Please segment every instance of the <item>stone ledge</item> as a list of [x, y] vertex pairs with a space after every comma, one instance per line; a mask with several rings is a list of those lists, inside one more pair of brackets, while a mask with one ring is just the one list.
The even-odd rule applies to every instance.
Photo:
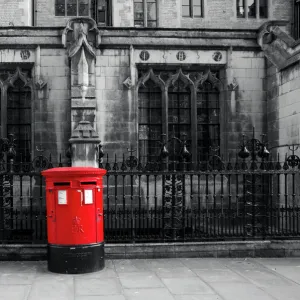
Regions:
[[[124, 244], [105, 244], [105, 258], [110, 259], [148, 258], [165, 258], [188, 257], [211, 257], [220, 258], [228, 257], [232, 258], [255, 257], [300, 257], [300, 240], [268, 240], [266, 241], [236, 241], [214, 242], [162, 243]], [[37, 245], [25, 244], [24, 245], [18, 244], [4, 244], [0, 246], [0, 261], [19, 260], [47, 260], [47, 246], [44, 244]]]

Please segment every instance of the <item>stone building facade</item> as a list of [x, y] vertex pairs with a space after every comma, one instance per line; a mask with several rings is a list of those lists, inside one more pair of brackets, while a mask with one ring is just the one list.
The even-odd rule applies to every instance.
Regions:
[[284, 144], [299, 143], [299, 98], [300, 80], [298, 31], [299, 19], [299, 2], [292, 0], [195, 0], [191, 1], [179, 0], [107, 0], [12, 0], [8, 1], [0, 0], [0, 80], [1, 102], [1, 136], [5, 137], [10, 133], [14, 133], [18, 139], [18, 147], [23, 159], [30, 159], [35, 156], [40, 148], [46, 149], [55, 159], [71, 146], [73, 166], [96, 166], [97, 146], [101, 140], [106, 153], [115, 154], [120, 158], [128, 148], [137, 149], [137, 155], [146, 161], [157, 155], [161, 134], [166, 134], [167, 138], [186, 136], [193, 161], [206, 159], [213, 150], [226, 158], [238, 149], [242, 134], [251, 135], [254, 126], [258, 134], [263, 133], [267, 135], [270, 146], [275, 148]]

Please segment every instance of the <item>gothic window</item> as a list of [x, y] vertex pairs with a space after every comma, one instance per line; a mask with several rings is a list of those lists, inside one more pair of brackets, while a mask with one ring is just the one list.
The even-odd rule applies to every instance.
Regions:
[[300, 37], [300, 0], [295, 0], [294, 5], [294, 22], [293, 26], [294, 36], [295, 40], [298, 40]]
[[191, 161], [206, 160], [215, 151], [213, 154], [219, 154], [220, 148], [220, 118], [219, 91], [217, 87], [219, 81], [216, 76], [209, 71], [205, 75], [201, 72], [191, 72], [187, 74], [181, 70], [165, 72], [151, 70], [147, 73], [140, 75], [138, 86], [138, 94], [139, 134], [139, 156], [142, 162], [152, 161], [156, 161], [160, 153], [161, 143], [162, 139], [161, 134], [165, 134], [168, 141], [172, 141], [169, 150], [169, 161], [179, 161], [178, 155], [181, 145], [175, 140], [177, 138], [186, 140], [191, 156]]
[[134, 0], [134, 25], [137, 27], [157, 27], [157, 1], [155, 0]]
[[236, 9], [237, 17], [240, 18], [268, 18], [268, 1], [270, 0], [236, 0]]
[[203, 7], [202, 0], [182, 0], [182, 16], [185, 17], [192, 17], [190, 18], [197, 17], [203, 17]]
[[28, 79], [26, 74], [21, 72], [21, 71], [18, 67], [17, 70], [13, 75], [9, 75], [2, 85], [3, 87], [1, 93], [2, 94], [1, 101], [1, 137], [9, 137], [10, 133], [14, 135], [16, 146], [16, 155], [15, 160], [25, 162], [30, 161], [32, 148], [32, 104], [31, 80]]

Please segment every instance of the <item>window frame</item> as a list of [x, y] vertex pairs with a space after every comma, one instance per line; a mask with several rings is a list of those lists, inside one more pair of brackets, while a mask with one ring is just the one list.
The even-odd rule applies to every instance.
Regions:
[[[195, 16], [194, 10], [195, 12], [195, 7], [196, 7], [200, 6], [197, 4], [194, 4], [196, 0], [187, 0], [189, 1], [189, 5], [183, 4], [183, 0], [182, 0], [181, 5], [181, 14], [182, 18], [203, 18], [204, 16], [204, 9], [203, 4], [204, 6], [203, 0], [198, 0], [200, 1], [200, 5], [201, 15], [200, 16], [196, 15]], [[189, 15], [183, 15], [183, 7], [189, 7]]]
[[[12, 74], [7, 77], [4, 81], [0, 79], [1, 109], [0, 107], [1, 121], [1, 136], [4, 138], [8, 138], [8, 134], [7, 130], [8, 126], [7, 114], [9, 95], [10, 90], [17, 88], [13, 85], [17, 80], [21, 80], [25, 84], [22, 88], [26, 89], [26, 92], [30, 91], [30, 115], [31, 119], [30, 126], [30, 146], [29, 155], [28, 159], [31, 161], [34, 155], [34, 124], [35, 126], [34, 117], [34, 113], [35, 109], [34, 104], [34, 86], [33, 81], [31, 77], [29, 78], [26, 73], [22, 72], [22, 70], [18, 65], [14, 70]], [[26, 71], [31, 71], [31, 69], [26, 69]], [[29, 162], [25, 161], [22, 157], [23, 162]], [[7, 69], [3, 67], [3, 71]], [[7, 70], [11, 70], [10, 66]], [[18, 151], [18, 149], [15, 150]]]
[[[263, 0], [253, 0], [255, 3], [255, 15], [251, 16], [249, 16], [249, 11], [250, 13], [249, 6], [249, 2], [250, 0], [241, 0], [242, 1], [243, 1], [243, 6], [239, 5], [239, 0], [236, 0], [236, 9], [235, 11], [237, 19], [268, 19], [270, 14], [270, 7], [271, 5], [269, 0], [266, 0], [266, 5], [262, 7], [266, 8], [265, 9], [266, 15], [264, 16], [261, 15], [261, 1]], [[244, 9], [244, 14], [239, 16], [238, 11], [240, 7], [243, 7]]]
[[[215, 89], [214, 93], [218, 93], [218, 109], [219, 115], [218, 124], [219, 147], [218, 152], [221, 152], [221, 141], [220, 139], [222, 127], [222, 120], [220, 112], [220, 108], [221, 104], [220, 100], [221, 94], [221, 81], [213, 76], [209, 69], [204, 75], [197, 78], [194, 83], [188, 76], [183, 74], [181, 68], [173, 69], [175, 74], [172, 75], [164, 82], [159, 76], [155, 75], [153, 70], [151, 67], [146, 73], [139, 78], [136, 88], [136, 98], [139, 102], [139, 88], [148, 82], [148, 80], [152, 80], [161, 89], [162, 113], [162, 125], [161, 123], [162, 133], [166, 135], [166, 140], [168, 140], [172, 137], [169, 134], [169, 87], [175, 82], [181, 80], [189, 87], [190, 93], [190, 115], [191, 141], [189, 147], [188, 147], [191, 154], [191, 163], [197, 163], [199, 159], [198, 151], [200, 147], [198, 145], [199, 136], [198, 133], [198, 125], [197, 114], [198, 110], [197, 103], [197, 96], [208, 92], [204, 90], [201, 92], [198, 91], [199, 87], [206, 81], [213, 85]], [[140, 147], [139, 131], [137, 134], [138, 149]], [[137, 113], [138, 118], [137, 123], [139, 129], [139, 110]], [[216, 124], [212, 124], [213, 127]], [[176, 138], [182, 138], [181, 136]]]
[[80, 15], [79, 12], [79, 7], [78, 2], [81, 0], [76, 0], [77, 7], [76, 11], [77, 9], [76, 15], [68, 15], [67, 7], [68, 3], [69, 0], [64, 0], [65, 10], [65, 14], [63, 15], [57, 15], [56, 12], [57, 11], [56, 8], [58, 4], [57, 3], [58, 0], [55, 0], [54, 13], [55, 17], [61, 17], [65, 18], [76, 17], [91, 17], [91, 10], [92, 4], [90, 0], [88, 2], [88, 15]]
[[293, 9], [293, 36], [295, 40], [299, 40], [300, 38], [300, 0], [294, 0]]
[[90, 11], [93, 9], [92, 14], [94, 16], [92, 16], [97, 24], [97, 26], [112, 26], [112, 1], [110, 0], [106, 0], [105, 7], [107, 9], [103, 10], [103, 11], [105, 15], [105, 22], [100, 22], [98, 21], [99, 13], [99, 9], [98, 11], [99, 5], [99, 4], [98, 0], [95, 0], [93, 4], [94, 8], [93, 6]]
[[[158, 6], [159, 0], [152, 0], [151, 4], [152, 3], [155, 3], [156, 6], [155, 11], [156, 19], [154, 20], [148, 20], [148, 5], [147, 7], [148, 2], [147, 0], [143, 0], [139, 2], [137, 2], [134, 0], [133, 0], [134, 22], [134, 27], [142, 27], [153, 28], [157, 28], [158, 26]], [[135, 16], [135, 4], [138, 3], [142, 3], [143, 11], [143, 19], [136, 19]], [[143, 25], [139, 25], [135, 23], [138, 21], [143, 21]], [[155, 22], [156, 23], [155, 26], [149, 26], [150, 21], [151, 22]]]

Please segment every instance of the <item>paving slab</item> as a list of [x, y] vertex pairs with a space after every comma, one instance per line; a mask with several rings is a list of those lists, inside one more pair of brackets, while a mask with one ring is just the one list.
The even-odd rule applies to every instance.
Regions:
[[173, 295], [180, 294], [214, 294], [213, 290], [202, 280], [199, 278], [195, 278], [191, 277], [193, 278], [162, 278], [162, 280], [165, 285], [170, 291]]
[[140, 300], [228, 300], [298, 300], [300, 293], [300, 258], [249, 258], [245, 259], [217, 258], [174, 258], [170, 259], [132, 259], [106, 260], [104, 269], [100, 271], [86, 274], [62, 274], [52, 273], [47, 270], [47, 262], [0, 262], [0, 300]]
[[147, 288], [145, 289], [124, 289], [124, 294], [126, 299], [129, 300], [174, 300], [173, 296], [167, 288], [155, 288], [157, 289], [151, 288]]
[[0, 285], [0, 300], [26, 300], [28, 299], [28, 295], [30, 291], [31, 286], [29, 285], [13, 285], [15, 284], [10, 285], [4, 284], [6, 285]]
[[132, 288], [139, 288], [137, 289], [144, 288], [155, 288], [164, 287], [164, 285], [160, 279], [156, 275], [154, 272], [148, 271], [150, 272], [137, 272], [131, 273], [133, 272], [125, 273], [120, 273], [119, 275], [119, 279], [123, 288], [129, 289]]
[[75, 278], [75, 283], [74, 281], [75, 289], [75, 294], [78, 295], [111, 295], [122, 294], [122, 289], [121, 284], [118, 278], [101, 278], [103, 279], [95, 278], [86, 279], [84, 278]]

